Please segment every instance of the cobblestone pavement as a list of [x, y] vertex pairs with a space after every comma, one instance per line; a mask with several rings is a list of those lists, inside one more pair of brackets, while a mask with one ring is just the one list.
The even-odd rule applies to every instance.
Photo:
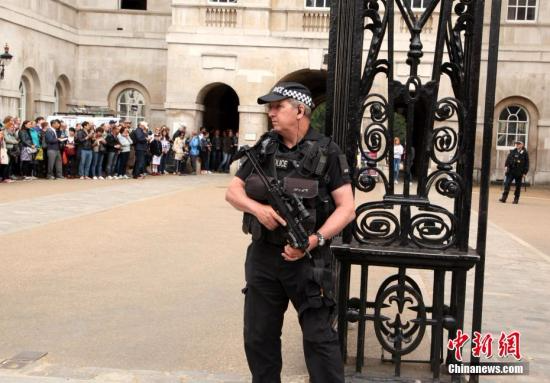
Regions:
[[[210, 177], [157, 177], [144, 180], [106, 181], [102, 184], [76, 180], [0, 185], [0, 311], [0, 361], [26, 350], [44, 350], [49, 352], [46, 357], [21, 369], [0, 369], [0, 383], [93, 383], [249, 382], [242, 346], [242, 274], [243, 255], [248, 239], [240, 233], [240, 217], [222, 200], [229, 177], [216, 175]], [[550, 214], [550, 191], [525, 194], [519, 206], [497, 204], [498, 191], [492, 190], [485, 289], [484, 331], [495, 334], [516, 329], [522, 332], [522, 353], [530, 365], [530, 375], [517, 377], [482, 377], [481, 382], [550, 382], [550, 345], [544, 340], [549, 333], [547, 323], [550, 310], [550, 234], [547, 225]], [[292, 308], [287, 314], [283, 333], [284, 383], [307, 383], [298, 326]], [[426, 296], [430, 298], [431, 274], [421, 271], [414, 274]], [[367, 367], [379, 358], [381, 350], [367, 339]], [[21, 189], [21, 197], [13, 194], [2, 203], [3, 190], [14, 185]], [[389, 271], [373, 272], [372, 283], [385, 279]], [[473, 273], [468, 274], [468, 292], [473, 291]], [[364, 382], [360, 377], [349, 377], [348, 382]], [[471, 312], [466, 312], [466, 330], [469, 326]], [[72, 192], [63, 192], [63, 185], [69, 185]], [[467, 308], [471, 308], [472, 297], [468, 295]], [[471, 234], [475, 240], [475, 223]], [[72, 234], [77, 240], [67, 240]]]

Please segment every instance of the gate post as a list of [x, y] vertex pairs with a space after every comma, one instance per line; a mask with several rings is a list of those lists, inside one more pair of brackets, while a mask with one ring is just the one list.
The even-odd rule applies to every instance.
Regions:
[[[476, 287], [474, 302], [474, 331], [481, 328], [488, 185], [490, 162], [492, 120], [498, 39], [500, 0], [494, 1], [486, 94], [486, 122], [484, 136], [479, 226], [476, 249], [469, 247], [470, 217], [485, 0], [431, 0], [423, 10], [412, 9], [410, 0], [341, 0], [332, 2], [327, 95], [327, 131], [345, 152], [351, 168], [355, 195], [378, 191], [382, 194], [356, 206], [356, 221], [331, 245], [339, 266], [339, 311], [338, 326], [343, 356], [347, 356], [347, 321], [358, 322], [356, 372], [363, 371], [366, 322], [372, 320], [375, 335], [382, 348], [391, 355], [395, 376], [400, 376], [402, 362], [428, 362], [435, 380], [439, 379], [441, 365], [444, 359], [444, 334], [451, 340], [464, 326], [467, 271], [476, 266]], [[371, 299], [368, 293], [369, 271], [379, 266], [395, 268], [395, 274], [385, 279]], [[420, 285], [407, 273], [411, 269], [429, 270], [433, 277], [431, 302], [426, 301]], [[394, 137], [400, 134], [405, 143], [402, 185], [397, 185], [398, 168], [394, 174]], [[430, 353], [428, 360], [409, 360], [405, 358], [421, 344], [429, 325], [431, 334]], [[408, 49], [399, 51], [396, 47], [396, 20], [401, 21], [410, 37]], [[350, 298], [350, 276], [353, 266], [361, 267], [359, 298]], [[438, 23], [434, 39], [424, 39], [428, 25], [434, 24]], [[459, 363], [452, 352], [446, 355], [446, 363]], [[444, 286], [447, 273], [453, 277], [450, 286]], [[442, 86], [443, 75], [451, 86]], [[446, 301], [446, 290], [451, 297]], [[405, 54], [406, 63], [400, 63]]]

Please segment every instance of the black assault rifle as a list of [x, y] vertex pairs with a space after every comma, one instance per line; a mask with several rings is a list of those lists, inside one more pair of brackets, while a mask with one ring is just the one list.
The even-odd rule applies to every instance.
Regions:
[[249, 146], [244, 145], [235, 156], [233, 160], [237, 160], [245, 156], [247, 157], [262, 182], [267, 188], [269, 205], [285, 220], [286, 224], [284, 227], [285, 236], [288, 243], [291, 247], [298, 249], [303, 250], [310, 259], [311, 255], [307, 250], [309, 243], [308, 235], [302, 224], [303, 221], [309, 218], [309, 213], [297, 195], [293, 193], [290, 195], [284, 192], [278, 180], [274, 178], [270, 180], [259, 164], [259, 162]]

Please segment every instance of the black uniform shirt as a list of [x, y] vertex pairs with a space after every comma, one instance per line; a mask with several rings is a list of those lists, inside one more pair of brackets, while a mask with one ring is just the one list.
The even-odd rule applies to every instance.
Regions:
[[505, 166], [507, 166], [510, 173], [515, 176], [520, 176], [527, 173], [529, 169], [529, 159], [527, 151], [523, 148], [520, 152], [516, 147], [515, 149], [511, 150], [506, 160]]
[[[337, 189], [346, 184], [351, 183], [350, 172], [345, 158], [337, 144], [331, 141], [328, 148], [327, 164], [325, 172], [328, 177], [327, 189], [329, 193]], [[288, 148], [283, 142], [280, 136], [278, 136], [278, 152], [283, 154], [293, 151], [299, 150], [306, 140], [318, 140], [324, 136], [310, 128], [299, 144], [292, 148]], [[236, 176], [245, 181], [252, 172], [253, 168], [251, 164], [246, 160], [237, 171]], [[271, 174], [270, 170], [267, 174]], [[281, 174], [277, 174], [281, 177]]]

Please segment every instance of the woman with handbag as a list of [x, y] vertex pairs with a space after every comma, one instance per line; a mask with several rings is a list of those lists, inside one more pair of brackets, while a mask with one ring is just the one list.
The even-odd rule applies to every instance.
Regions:
[[183, 167], [181, 164], [185, 156], [185, 131], [180, 131], [179, 135], [175, 139], [172, 148], [175, 154], [174, 153], [175, 165], [176, 163], [174, 174], [184, 174]]
[[4, 130], [4, 139], [8, 153], [9, 159], [10, 157], [8, 172], [9, 176], [12, 180], [16, 180], [18, 175], [20, 174], [19, 163], [20, 152], [19, 141], [17, 135], [15, 131], [16, 127], [15, 126], [13, 117], [9, 116], [4, 119], [5, 132]]
[[22, 125], [18, 135], [20, 143], [20, 150], [21, 170], [25, 180], [31, 180], [33, 173], [33, 162], [37, 149], [32, 139], [30, 131], [33, 127], [33, 121], [25, 120]]
[[0, 130], [0, 182], [8, 183], [15, 182], [9, 178], [9, 160], [10, 160], [7, 149], [6, 144], [4, 137], [4, 130]]

